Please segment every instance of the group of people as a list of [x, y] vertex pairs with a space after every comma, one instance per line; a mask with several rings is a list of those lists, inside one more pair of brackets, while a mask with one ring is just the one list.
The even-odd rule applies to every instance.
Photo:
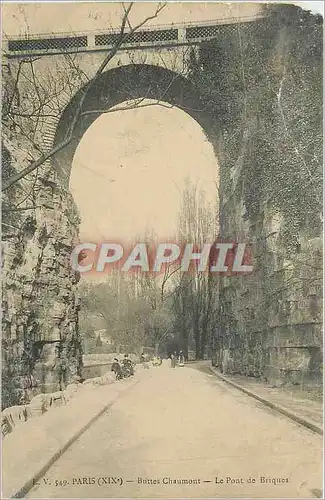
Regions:
[[180, 350], [178, 357], [176, 351], [175, 352], [171, 354], [170, 359], [171, 357], [171, 368], [175, 368], [177, 363], [179, 367], [180, 366], [184, 366], [185, 362], [185, 358], [182, 350]]
[[115, 373], [117, 381], [118, 380], [134, 375], [134, 365], [128, 355], [129, 354], [125, 354], [121, 364], [117, 358], [114, 358], [114, 361], [112, 365], [111, 370]]
[[[185, 362], [185, 358], [184, 354], [182, 350], [180, 350], [178, 355], [176, 351], [174, 351], [169, 357], [171, 361], [170, 367], [174, 368], [177, 366], [184, 366]], [[149, 358], [148, 354], [146, 354], [142, 353], [140, 357], [140, 361], [144, 368], [149, 368]], [[153, 366], [160, 366], [162, 363], [162, 359], [158, 356], [153, 356], [151, 360]]]
[[154, 356], [152, 359], [152, 365], [155, 366], [160, 366], [162, 364], [162, 360], [160, 356]]
[[[117, 380], [134, 375], [134, 365], [128, 355], [129, 354], [125, 354], [121, 364], [117, 358], [115, 358], [111, 368], [111, 370], [115, 373]], [[170, 367], [175, 369], [176, 365], [180, 366], [184, 366], [185, 362], [185, 358], [182, 349], [177, 356], [176, 350], [170, 356], [171, 362]], [[144, 368], [149, 368], [149, 358], [148, 354], [142, 353], [140, 357], [140, 362]], [[155, 356], [151, 359], [153, 366], [159, 366], [162, 364], [162, 360], [159, 356]]]

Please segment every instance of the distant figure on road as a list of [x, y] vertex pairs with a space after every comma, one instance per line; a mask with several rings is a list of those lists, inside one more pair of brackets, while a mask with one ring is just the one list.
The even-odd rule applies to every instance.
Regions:
[[111, 370], [112, 371], [115, 373], [117, 381], [123, 378], [122, 371], [120, 364], [117, 358], [114, 358], [114, 361], [112, 365]]
[[145, 360], [143, 365], [144, 367], [144, 369], [149, 369], [149, 357], [147, 353], [145, 355]]
[[184, 366], [185, 362], [185, 358], [184, 357], [182, 349], [179, 354], [178, 361], [178, 365], [180, 366]]
[[176, 366], [176, 358], [177, 360], [176, 352], [175, 352], [171, 354], [171, 368], [175, 368]]
[[144, 363], [145, 361], [145, 357], [143, 352], [140, 357], [140, 363]]

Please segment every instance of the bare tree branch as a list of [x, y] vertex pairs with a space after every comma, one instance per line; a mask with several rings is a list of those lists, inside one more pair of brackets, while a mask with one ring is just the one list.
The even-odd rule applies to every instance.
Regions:
[[27, 167], [15, 174], [2, 184], [2, 191], [5, 191], [32, 171], [44, 164], [44, 162], [53, 157], [60, 151], [66, 147], [74, 138], [74, 134], [78, 121], [81, 117], [83, 104], [91, 89], [95, 84], [110, 61], [111, 61], [118, 51], [122, 44], [126, 43], [131, 36], [135, 32], [143, 26], [149, 21], [157, 17], [166, 5], [167, 4], [159, 4], [154, 14], [145, 18], [144, 20], [125, 33], [125, 29], [126, 25], [131, 26], [129, 22], [129, 15], [133, 5], [131, 2], [127, 7], [123, 6], [124, 12], [118, 39], [113, 48], [111, 48], [96, 71], [94, 77], [85, 85], [80, 99], [77, 105], [71, 124], [64, 140], [46, 153], [41, 155], [38, 159], [34, 161]]

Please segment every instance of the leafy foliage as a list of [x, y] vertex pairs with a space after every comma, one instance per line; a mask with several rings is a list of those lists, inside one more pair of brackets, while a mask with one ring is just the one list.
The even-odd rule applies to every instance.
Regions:
[[191, 77], [202, 90], [206, 106], [213, 114], [216, 136], [222, 139], [221, 164], [221, 189], [224, 202], [230, 197], [234, 190], [244, 194], [246, 216], [254, 221], [263, 210], [266, 202], [275, 213], [280, 213], [284, 218], [283, 237], [289, 249], [295, 251], [300, 229], [308, 230], [311, 236], [318, 234], [321, 227], [322, 193], [321, 187], [322, 173], [322, 18], [294, 6], [272, 4], [266, 7], [267, 19], [253, 24], [239, 25], [235, 34], [232, 28], [223, 28], [222, 36], [206, 44], [200, 49], [198, 57], [192, 52], [190, 60]]
[[105, 282], [81, 284], [80, 290], [81, 300], [81, 328], [88, 337], [93, 337], [96, 326], [106, 329], [108, 334], [116, 345], [126, 345], [133, 348], [138, 348], [143, 345], [155, 347], [169, 334], [171, 328], [168, 301], [163, 300], [159, 278], [137, 274], [126, 275], [121, 272], [111, 273]]

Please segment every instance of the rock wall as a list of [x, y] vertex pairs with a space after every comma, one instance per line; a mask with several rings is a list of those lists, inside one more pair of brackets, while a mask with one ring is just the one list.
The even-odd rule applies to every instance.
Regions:
[[[71, 250], [78, 240], [78, 232], [79, 220], [74, 202], [70, 194], [57, 185], [55, 173], [47, 164], [34, 173], [4, 192], [2, 221], [3, 239], [3, 284], [2, 367], [2, 407], [6, 407], [26, 403], [39, 392], [54, 392], [63, 389], [65, 385], [81, 376], [82, 358], [81, 344], [78, 327], [78, 300], [76, 289], [79, 277], [71, 268], [70, 263]], [[3, 178], [5, 179], [28, 164], [31, 151], [30, 143], [9, 126], [3, 129]]]
[[220, 163], [220, 235], [222, 240], [242, 242], [251, 245], [254, 268], [253, 274], [245, 276], [225, 276], [220, 278], [219, 311], [215, 321], [215, 335], [213, 340], [216, 360], [224, 371], [263, 378], [277, 385], [289, 384], [308, 388], [322, 385], [322, 120], [322, 19], [291, 5], [266, 6], [267, 18], [248, 29], [239, 26], [237, 38], [225, 32], [223, 38], [212, 42], [201, 48], [198, 60], [192, 60], [192, 77], [204, 92], [206, 101], [214, 115], [215, 129], [214, 147]]
[[248, 376], [260, 377], [276, 385], [299, 385], [307, 390], [311, 389], [315, 384], [321, 386], [322, 379], [322, 238], [309, 239], [301, 237], [300, 252], [286, 257], [281, 238], [281, 225], [277, 227], [271, 216], [267, 222], [267, 213], [261, 213], [260, 218], [264, 216], [263, 227], [258, 229], [250, 224], [245, 233], [237, 229], [242, 225], [240, 219], [235, 220], [230, 217], [233, 206], [228, 206], [227, 214], [229, 225], [233, 222], [232, 229], [237, 225], [236, 236], [247, 241], [253, 241], [254, 270], [251, 275], [240, 277], [225, 277], [220, 280], [220, 322], [217, 334], [219, 345], [220, 364], [226, 373], [238, 373]]

